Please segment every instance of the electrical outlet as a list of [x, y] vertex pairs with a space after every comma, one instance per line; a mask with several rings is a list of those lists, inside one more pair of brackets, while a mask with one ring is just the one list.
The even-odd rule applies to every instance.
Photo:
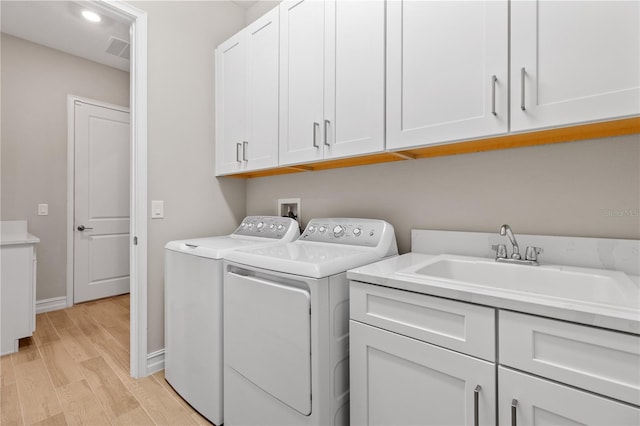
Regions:
[[299, 198], [291, 198], [287, 199], [277, 199], [277, 215], [285, 217], [291, 217], [295, 219], [300, 222], [301, 207], [301, 203]]
[[48, 214], [48, 204], [38, 204], [38, 215], [43, 216], [49, 215]]

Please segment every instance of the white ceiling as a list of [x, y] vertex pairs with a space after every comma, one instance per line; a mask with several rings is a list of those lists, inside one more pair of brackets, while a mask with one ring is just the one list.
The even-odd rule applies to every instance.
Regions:
[[115, 16], [108, 16], [102, 11], [95, 9], [102, 17], [101, 22], [95, 24], [85, 20], [81, 15], [82, 10], [91, 6], [89, 2], [75, 1], [10, 1], [2, 0], [0, 4], [1, 12], [1, 31], [5, 33], [97, 62], [128, 72], [130, 65], [129, 60], [106, 53], [110, 37], [114, 36], [129, 43], [129, 24], [121, 21]]

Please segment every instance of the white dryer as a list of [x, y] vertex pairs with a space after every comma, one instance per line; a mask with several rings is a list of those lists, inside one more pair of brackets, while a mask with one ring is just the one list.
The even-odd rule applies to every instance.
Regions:
[[222, 323], [222, 297], [223, 259], [231, 251], [241, 248], [273, 246], [293, 241], [299, 236], [299, 225], [294, 219], [280, 217], [250, 216], [245, 218], [237, 229], [231, 235], [168, 242], [165, 248], [165, 378], [186, 401], [206, 418], [217, 425], [223, 424]]
[[226, 425], [349, 425], [349, 286], [345, 271], [398, 254], [393, 226], [384, 221], [367, 219], [312, 219], [298, 240], [282, 245], [233, 251], [226, 257], [224, 285], [224, 404]]

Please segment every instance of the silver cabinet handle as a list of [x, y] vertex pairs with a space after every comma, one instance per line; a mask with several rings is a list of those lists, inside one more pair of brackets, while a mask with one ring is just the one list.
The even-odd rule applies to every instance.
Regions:
[[313, 122], [313, 147], [315, 148], [319, 148], [318, 144], [317, 143], [317, 129], [319, 129], [320, 125], [318, 122]]
[[324, 123], [324, 145], [329, 146], [330, 146], [330, 143], [328, 141], [328, 128], [330, 124], [330, 120], [326, 120], [325, 118]]
[[526, 110], [525, 103], [525, 81], [526, 71], [524, 67], [522, 67], [521, 70], [521, 110], [524, 111]]
[[77, 228], [78, 231], [91, 230], [94, 228], [88, 227], [83, 226], [85, 225], [79, 225]]
[[479, 426], [479, 393], [481, 389], [481, 385], [477, 385], [474, 390], [474, 426]]
[[511, 425], [513, 426], [517, 426], [516, 410], [518, 403], [517, 399], [513, 399], [511, 405]]
[[497, 116], [496, 109], [496, 85], [497, 79], [496, 75], [493, 75], [491, 81], [492, 79], [492, 115]]
[[242, 147], [242, 145], [241, 143], [237, 143], [236, 146], [236, 162], [240, 163], [241, 162], [239, 152]]
[[248, 147], [248, 143], [247, 141], [243, 141], [242, 146], [243, 153], [242, 156], [243, 161], [248, 161], [247, 156]]

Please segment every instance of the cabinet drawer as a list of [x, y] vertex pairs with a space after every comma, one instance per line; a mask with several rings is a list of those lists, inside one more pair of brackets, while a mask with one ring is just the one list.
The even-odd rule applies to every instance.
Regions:
[[351, 319], [450, 349], [491, 361], [495, 360], [495, 309], [460, 302], [373, 285], [357, 282], [351, 282], [350, 291], [350, 311]]
[[500, 311], [499, 322], [499, 358], [501, 364], [509, 366], [640, 406], [640, 336], [626, 334], [517, 313]]

